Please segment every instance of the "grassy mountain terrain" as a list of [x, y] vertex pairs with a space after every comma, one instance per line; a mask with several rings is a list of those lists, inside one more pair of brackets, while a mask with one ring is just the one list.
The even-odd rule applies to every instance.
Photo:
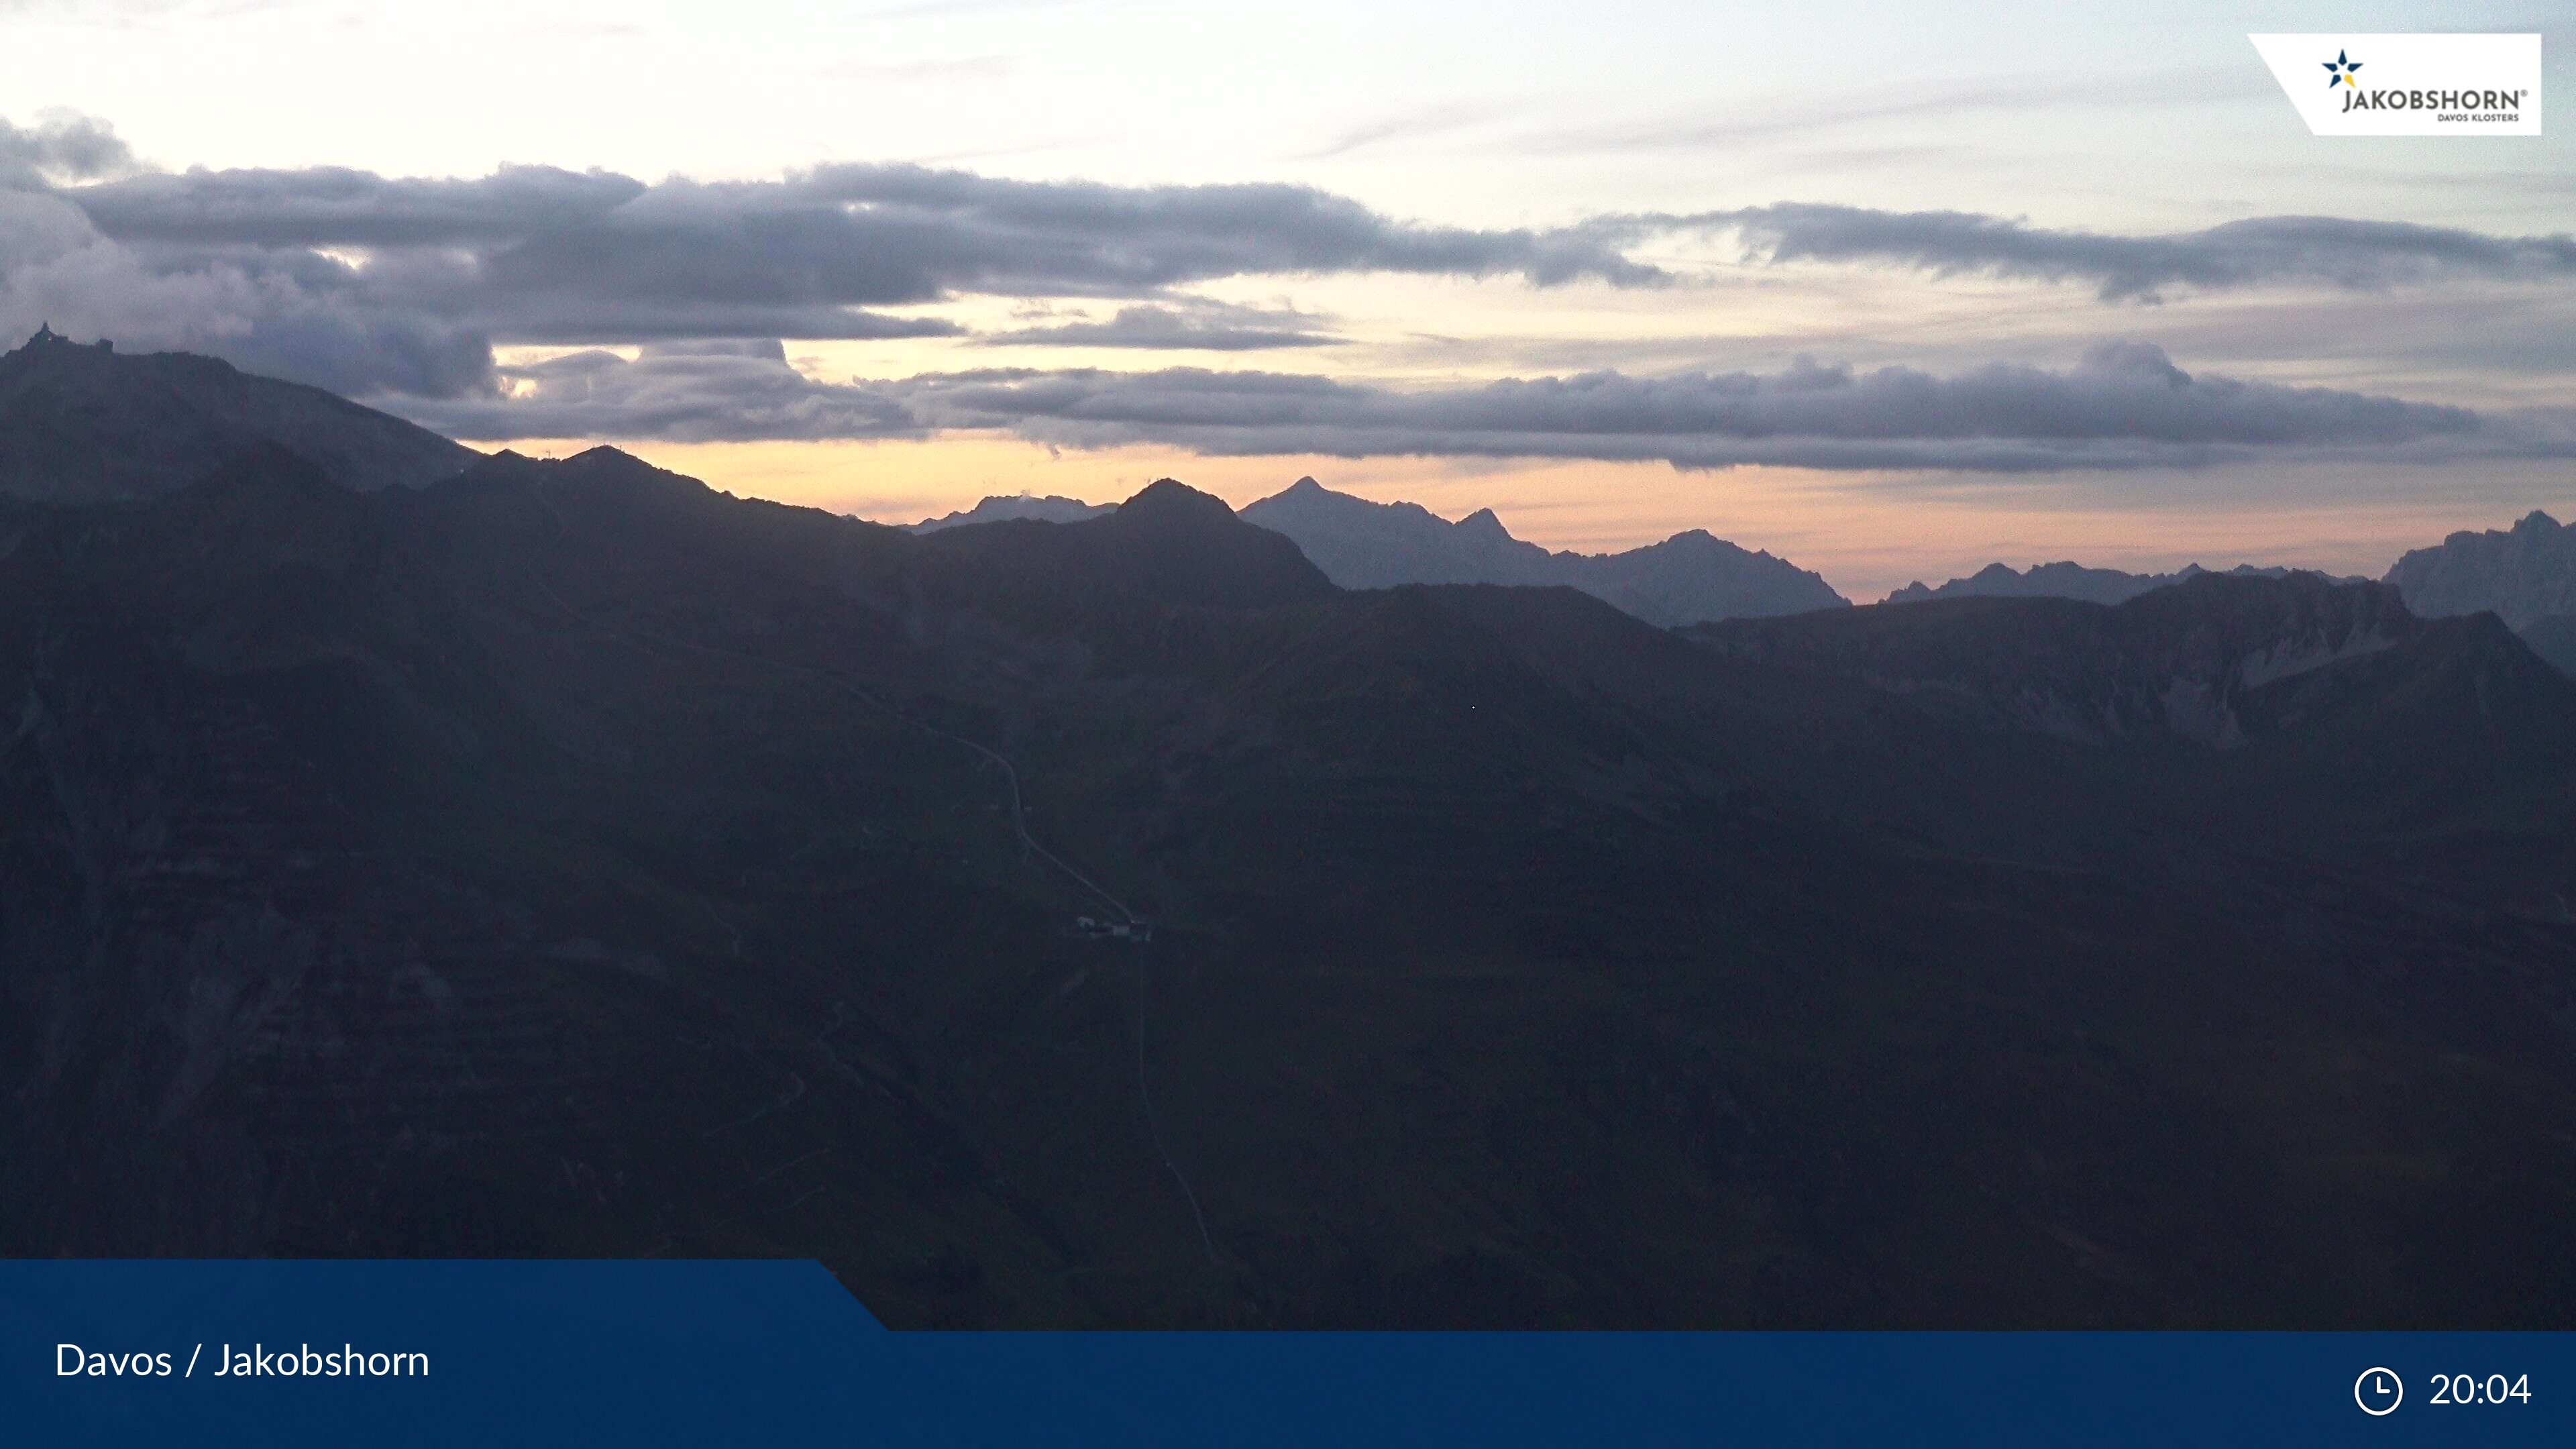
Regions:
[[[430, 488], [353, 494], [295, 455], [267, 448], [153, 500], [87, 508], [0, 502], [0, 1064], [0, 1248], [13, 1253], [817, 1255], [887, 1321], [905, 1325], [2565, 1326], [2576, 1174], [2565, 799], [2571, 688], [2488, 620], [2419, 622], [2382, 590], [2210, 578], [2117, 609], [1981, 599], [1666, 632], [1571, 588], [1335, 588], [1283, 540], [1170, 482], [1095, 520], [906, 531], [726, 495], [606, 449], [551, 463], [500, 454]], [[1087, 934], [1082, 917], [1151, 922], [1145, 942]]]

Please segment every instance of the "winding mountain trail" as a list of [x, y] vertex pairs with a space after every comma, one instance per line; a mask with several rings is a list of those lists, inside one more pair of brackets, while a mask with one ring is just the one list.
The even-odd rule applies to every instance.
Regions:
[[[888, 717], [970, 751], [999, 768], [1005, 782], [1011, 827], [1027, 853], [1032, 853], [1110, 907], [1125, 923], [1136, 924], [1140, 918], [1118, 898], [1036, 839], [1026, 826], [1020, 772], [1015, 763], [995, 748], [913, 716], [851, 680], [822, 668], [775, 660], [757, 654], [642, 633], [630, 636], [583, 614], [540, 578], [531, 578], [550, 601], [580, 625], [638, 650], [647, 644], [751, 663], [785, 675], [813, 678], [830, 685]], [[1151, 969], [1141, 950], [1133, 958], [1136, 979], [1135, 1058], [1140, 1111], [1151, 1148], [1181, 1190], [1210, 1266], [1223, 1267], [1194, 1187], [1165, 1144], [1151, 1093], [1146, 1047], [1147, 1005]], [[536, 495], [557, 527], [568, 536], [570, 530], [550, 499]], [[793, 1095], [753, 1114], [756, 1119], [801, 1096], [804, 1084], [800, 1077]]]
[[[970, 751], [999, 768], [1004, 778], [1011, 827], [1026, 852], [1036, 855], [1115, 911], [1122, 921], [1132, 924], [1140, 919], [1123, 902], [1035, 838], [1026, 826], [1020, 773], [1014, 762], [996, 749], [913, 716], [843, 676], [818, 667], [776, 660], [752, 653], [640, 633], [630, 637], [581, 613], [539, 577], [531, 580], [561, 610], [586, 627], [634, 648], [643, 643], [755, 664], [783, 674], [814, 678], [834, 687], [892, 719]], [[560, 531], [569, 536], [569, 528], [551, 501], [540, 491], [536, 496]]]

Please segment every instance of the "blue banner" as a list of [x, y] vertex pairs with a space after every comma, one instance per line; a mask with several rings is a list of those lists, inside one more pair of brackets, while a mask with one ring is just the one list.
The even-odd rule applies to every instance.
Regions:
[[2567, 1444], [2576, 1441], [2576, 1336], [2561, 1334], [1766, 1334], [1124, 1334], [888, 1333], [821, 1267], [807, 1262], [157, 1262], [0, 1262], [0, 1443], [515, 1444], [1646, 1444]]

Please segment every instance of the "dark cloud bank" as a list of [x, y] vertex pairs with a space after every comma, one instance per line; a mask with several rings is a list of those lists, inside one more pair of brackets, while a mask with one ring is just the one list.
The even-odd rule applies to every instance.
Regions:
[[[1011, 181], [911, 166], [835, 165], [773, 181], [712, 184], [518, 166], [476, 179], [399, 179], [350, 170], [144, 171], [103, 124], [67, 117], [26, 129], [0, 123], [0, 326], [29, 332], [38, 320], [135, 348], [189, 348], [377, 402], [467, 438], [857, 439], [988, 428], [1076, 446], [1155, 441], [1218, 453], [1447, 454], [2007, 470], [2178, 465], [2249, 455], [2469, 456], [2564, 451], [2565, 428], [2383, 398], [2187, 375], [2150, 347], [2114, 343], [2062, 372], [1998, 364], [1949, 376], [1800, 364], [1785, 371], [1642, 378], [1608, 372], [1421, 391], [1278, 372], [985, 370], [887, 381], [818, 382], [793, 369], [776, 341], [963, 335], [957, 323], [898, 310], [969, 295], [1095, 299], [1119, 306], [977, 338], [995, 344], [1253, 352], [1336, 342], [1310, 314], [1220, 305], [1175, 289], [1235, 276], [1375, 272], [1655, 288], [1678, 280], [1630, 251], [1677, 231], [1732, 231], [1759, 257], [2087, 282], [2112, 301], [2286, 280], [2349, 286], [2576, 275], [2576, 243], [2324, 218], [2268, 218], [2158, 238], [2051, 231], [1996, 217], [1797, 205], [1698, 215], [1606, 217], [1554, 229], [1475, 229], [1407, 223], [1313, 188], [1273, 185], [1132, 187]], [[589, 351], [527, 369], [496, 366], [494, 344], [642, 345], [638, 360]]]
[[2021, 221], [1965, 212], [1893, 212], [1844, 206], [1785, 204], [1688, 218], [1639, 218], [1641, 231], [1682, 224], [1738, 232], [1755, 255], [1771, 260], [1882, 264], [1933, 272], [2090, 283], [2105, 301], [2154, 301], [2170, 289], [2220, 290], [2272, 284], [2318, 283], [2356, 289], [2375, 289], [2449, 279], [2576, 280], [2576, 236], [2505, 237], [2399, 222], [2287, 216], [2246, 219], [2184, 234], [2125, 236], [2034, 227]]
[[1898, 367], [1865, 372], [1803, 361], [1781, 372], [1638, 377], [1606, 372], [1417, 391], [1290, 373], [1175, 368], [1153, 371], [996, 369], [844, 383], [815, 382], [788, 366], [779, 349], [662, 345], [633, 362], [596, 351], [511, 371], [515, 396], [422, 403], [411, 413], [461, 438], [622, 437], [700, 441], [915, 437], [949, 429], [998, 430], [1041, 442], [1085, 448], [1156, 442], [1211, 454], [1523, 456], [1662, 461], [1690, 468], [1764, 464], [1827, 468], [1925, 468], [2010, 472], [2196, 465], [2252, 457], [2353, 457], [2382, 461], [2569, 454], [2569, 429], [2387, 398], [2186, 374], [2151, 344], [2108, 343], [2065, 371], [1995, 364], [1944, 377]]
[[41, 321], [142, 346], [187, 346], [347, 392], [460, 398], [492, 389], [492, 344], [582, 345], [742, 338], [853, 339], [959, 335], [956, 323], [883, 310], [977, 295], [1119, 299], [1151, 304], [1032, 343], [1237, 350], [1311, 345], [1328, 339], [1306, 328], [1216, 317], [1210, 304], [1167, 296], [1170, 288], [1253, 274], [1380, 272], [1656, 287], [1673, 278], [1623, 255], [1617, 238], [1592, 227], [1483, 230], [1404, 223], [1314, 188], [1278, 185], [1136, 187], [1007, 181], [909, 166], [831, 166], [777, 181], [709, 184], [518, 166], [478, 179], [403, 179], [350, 170], [144, 172], [74, 185], [126, 160], [103, 129], [0, 133], [0, 325]]

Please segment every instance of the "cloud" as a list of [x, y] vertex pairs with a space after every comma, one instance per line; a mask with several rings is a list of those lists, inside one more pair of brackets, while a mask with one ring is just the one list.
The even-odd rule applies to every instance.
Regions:
[[997, 80], [1007, 77], [1018, 68], [1018, 60], [1002, 53], [971, 56], [904, 60], [850, 59], [819, 66], [814, 73], [819, 77], [834, 81], [881, 85], [940, 85], [979, 80]]
[[1045, 445], [1088, 448], [1157, 443], [1213, 455], [1502, 456], [1665, 462], [1690, 469], [1769, 464], [1825, 469], [1930, 469], [2002, 473], [2196, 466], [2252, 459], [2419, 461], [2498, 456], [2576, 456], [2576, 423], [2565, 417], [2492, 419], [2463, 409], [2353, 393], [2191, 375], [2150, 344], [2112, 341], [2062, 372], [1997, 363], [1942, 377], [1899, 367], [1866, 372], [1804, 361], [1778, 372], [1639, 377], [1603, 372], [1423, 390], [1281, 372], [993, 369], [838, 383], [805, 378], [772, 349], [755, 356], [655, 350], [631, 363], [609, 353], [580, 354], [511, 373], [514, 396], [410, 409], [424, 423], [472, 440], [551, 437], [679, 440], [919, 436], [948, 431], [1005, 431]]
[[1174, 305], [1146, 305], [1121, 308], [1108, 322], [1084, 320], [986, 334], [978, 340], [989, 345], [1062, 346], [1165, 350], [1253, 351], [1334, 345], [1344, 339], [1312, 329], [1317, 317], [1293, 310], [1249, 308], [1192, 298]]
[[1322, 146], [1299, 157], [1304, 160], [1330, 159], [1390, 142], [1447, 134], [1484, 123], [1506, 113], [1504, 108], [1481, 102], [1451, 102], [1391, 115], [1345, 130]]
[[420, 307], [365, 298], [360, 274], [343, 262], [312, 252], [233, 249], [176, 257], [118, 245], [100, 236], [80, 211], [51, 193], [0, 190], [0, 338], [16, 339], [46, 322], [74, 336], [115, 338], [132, 351], [177, 350], [219, 355], [261, 374], [322, 383], [348, 394], [450, 395], [488, 386], [492, 354], [486, 337]]
[[924, 432], [903, 400], [874, 389], [812, 382], [787, 364], [780, 344], [681, 343], [650, 344], [633, 362], [607, 350], [578, 352], [531, 365], [499, 368], [500, 390], [491, 395], [408, 402], [401, 410], [438, 431], [469, 440], [506, 440], [538, 437], [701, 442], [854, 439], [917, 436]]
[[[2098, 75], [2080, 71], [2073, 73], [1999, 75], [1955, 80], [1896, 82], [1874, 77], [1864, 90], [1822, 96], [1774, 91], [1722, 110], [1605, 123], [1551, 135], [1525, 138], [1520, 145], [1558, 151], [1615, 151], [1714, 148], [1878, 123], [1931, 117], [1950, 118], [1973, 111], [2024, 112], [2074, 104], [2099, 104], [2104, 91]], [[2272, 90], [2240, 66], [2175, 68], [2123, 76], [2122, 104], [2131, 107], [2269, 99]]]
[[2022, 221], [1960, 211], [1895, 212], [1837, 205], [1784, 204], [1689, 218], [1640, 219], [1645, 229], [1682, 220], [1738, 231], [1755, 254], [1773, 262], [1812, 261], [1892, 265], [1944, 275], [1981, 274], [2005, 278], [2091, 282], [2105, 301], [2156, 301], [2165, 288], [2182, 287], [2213, 291], [2282, 283], [2319, 283], [2353, 289], [2375, 289], [2461, 278], [2554, 281], [2576, 279], [2576, 236], [2506, 237], [2400, 222], [2293, 216], [2250, 218], [2193, 232], [2128, 236], [2033, 227]]
[[1005, 427], [1037, 440], [1083, 447], [1154, 441], [1216, 454], [1462, 455], [1661, 460], [1689, 468], [1771, 463], [1824, 468], [1953, 468], [1985, 471], [2187, 465], [2280, 451], [2334, 452], [2404, 445], [2465, 446], [2485, 427], [2476, 413], [2325, 389], [2299, 389], [2186, 374], [2149, 344], [2104, 343], [2064, 373], [1997, 363], [1943, 378], [1901, 367], [1866, 372], [1803, 361], [1776, 374], [1735, 373], [1643, 378], [1605, 372], [1420, 391], [1294, 375], [1176, 369], [1150, 373], [993, 371], [917, 379], [888, 386], [931, 425]]
[[50, 181], [87, 181], [124, 172], [135, 165], [131, 151], [109, 126], [92, 118], [68, 114], [49, 114], [31, 128], [19, 128], [0, 118], [0, 187], [21, 188], [42, 186]]
[[16, 234], [0, 238], [0, 326], [31, 328], [40, 320], [137, 345], [207, 350], [242, 365], [360, 396], [488, 397], [508, 379], [490, 365], [492, 345], [621, 345], [709, 338], [874, 339], [962, 335], [958, 323], [888, 310], [970, 296], [1095, 297], [1139, 302], [1090, 332], [1020, 342], [1229, 350], [1316, 345], [1331, 339], [1252, 313], [1231, 320], [1174, 289], [1241, 275], [1377, 272], [1654, 286], [1673, 278], [1624, 254], [1622, 237], [1595, 227], [1482, 229], [1407, 223], [1314, 188], [1271, 184], [1131, 187], [1079, 182], [1021, 182], [908, 165], [839, 165], [753, 182], [642, 181], [608, 172], [518, 165], [478, 178], [396, 178], [350, 169], [138, 171], [110, 130], [95, 121], [60, 117], [28, 130], [0, 124], [0, 205]]
[[511, 166], [476, 179], [387, 178], [371, 172], [341, 167], [145, 173], [63, 194], [106, 235], [124, 243], [284, 248], [483, 247], [599, 222], [648, 192], [645, 183], [604, 171], [574, 172], [543, 166]]
[[501, 294], [537, 289], [648, 287], [655, 296], [836, 305], [894, 305], [935, 301], [959, 292], [1035, 296], [1143, 296], [1170, 286], [1254, 274], [1376, 271], [1483, 277], [1517, 275], [1544, 286], [1591, 278], [1629, 286], [1664, 284], [1667, 273], [1628, 259], [1609, 236], [1591, 227], [1486, 230], [1405, 223], [1316, 188], [1278, 184], [1125, 187], [1083, 182], [1023, 182], [909, 165], [832, 165], [773, 181], [705, 183], [676, 178], [650, 185], [608, 173], [519, 166], [476, 179], [394, 179], [340, 169], [159, 173], [66, 193], [113, 239], [167, 244], [332, 247], [448, 246], [472, 250]]
[[[530, 384], [493, 366], [494, 345], [620, 346], [717, 339], [867, 340], [965, 335], [959, 323], [907, 310], [973, 297], [1117, 301], [1110, 319], [1029, 325], [993, 339], [1011, 344], [1241, 352], [1318, 346], [1337, 340], [1301, 314], [1225, 308], [1188, 290], [1234, 277], [1370, 273], [1658, 288], [1680, 280], [1637, 252], [1675, 234], [1735, 233], [1760, 257], [2090, 282], [2112, 300], [2303, 279], [2353, 287], [2496, 278], [2561, 281], [2576, 273], [2576, 241], [2330, 218], [2260, 218], [2178, 235], [2122, 236], [2051, 230], [1980, 214], [1793, 205], [1679, 215], [1609, 215], [1552, 227], [1471, 228], [1402, 220], [1313, 187], [1276, 184], [1134, 186], [1009, 180], [914, 165], [833, 165], [756, 182], [642, 181], [610, 172], [515, 165], [478, 178], [396, 178], [350, 169], [144, 171], [105, 124], [60, 114], [24, 128], [0, 122], [0, 326], [22, 334], [40, 321], [136, 347], [187, 348], [354, 396], [503, 401], [500, 389]], [[827, 408], [793, 425], [822, 427], [839, 414]]]

